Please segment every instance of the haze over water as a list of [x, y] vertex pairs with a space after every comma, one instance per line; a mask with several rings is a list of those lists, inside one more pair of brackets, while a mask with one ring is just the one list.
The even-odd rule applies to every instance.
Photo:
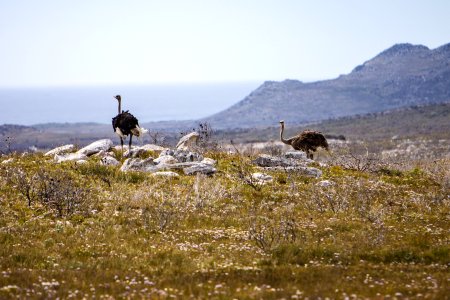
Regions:
[[117, 101], [112, 97], [118, 94], [122, 95], [122, 110], [128, 110], [138, 118], [141, 123], [164, 120], [187, 120], [205, 117], [225, 109], [241, 100], [259, 86], [262, 82], [242, 82], [238, 83], [176, 84], [136, 86], [116, 86], [80, 87], [24, 88], [0, 88], [0, 101], [2, 108], [0, 112], [0, 124], [11, 124], [30, 125], [44, 123], [59, 123], [92, 122], [109, 124], [112, 117], [117, 114]]

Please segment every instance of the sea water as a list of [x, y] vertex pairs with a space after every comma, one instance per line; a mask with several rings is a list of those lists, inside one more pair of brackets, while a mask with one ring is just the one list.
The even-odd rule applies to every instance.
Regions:
[[118, 107], [117, 102], [113, 97], [119, 93], [122, 97], [122, 110], [128, 110], [138, 118], [141, 123], [165, 120], [188, 120], [197, 119], [211, 115], [227, 108], [243, 99], [261, 84], [260, 82], [241, 82], [237, 83], [178, 84], [111, 86], [70, 87], [9, 88], [0, 88], [0, 124], [10, 124], [29, 125], [45, 123], [68, 123], [85, 122], [110, 123], [112, 117], [116, 115]]

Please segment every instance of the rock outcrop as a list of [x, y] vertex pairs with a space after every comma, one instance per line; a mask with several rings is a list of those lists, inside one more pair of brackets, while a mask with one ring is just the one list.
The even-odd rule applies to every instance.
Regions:
[[321, 176], [322, 174], [321, 170], [311, 167], [307, 167], [308, 163], [312, 162], [312, 160], [306, 158], [303, 152], [297, 151], [299, 152], [287, 152], [284, 156], [278, 157], [263, 154], [257, 157], [253, 162], [253, 163], [262, 168], [268, 170], [277, 170], [294, 171], [303, 175], [317, 178]]
[[113, 142], [109, 139], [102, 139], [104, 140], [99, 140], [90, 144], [83, 148], [77, 151], [77, 153], [87, 156], [89, 156], [97, 153], [103, 150], [103, 151], [107, 151], [113, 146]]

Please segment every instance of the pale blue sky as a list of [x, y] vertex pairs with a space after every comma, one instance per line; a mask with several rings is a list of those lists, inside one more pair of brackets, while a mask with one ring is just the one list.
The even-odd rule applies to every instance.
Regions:
[[47, 0], [0, 0], [0, 86], [34, 86], [161, 83], [280, 80], [287, 79], [312, 80], [333, 78], [351, 71], [354, 67], [396, 43], [405, 42], [424, 45], [433, 48], [450, 42], [450, 1], [384, 0], [365, 1], [361, 0], [308, 1], [292, 0], [229, 0], [143, 1], [83, 0], [79, 1]]

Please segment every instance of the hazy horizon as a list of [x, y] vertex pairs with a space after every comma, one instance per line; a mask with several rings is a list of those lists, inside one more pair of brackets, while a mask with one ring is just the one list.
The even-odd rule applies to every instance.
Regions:
[[6, 124], [25, 125], [29, 126], [46, 123], [79, 123], [92, 122], [104, 124], [110, 124], [111, 120], [117, 113], [117, 101], [112, 97], [121, 93], [123, 100], [122, 108], [131, 112], [139, 119], [140, 123], [171, 120], [191, 120], [203, 118], [225, 109], [241, 100], [259, 86], [263, 82], [221, 82], [223, 83], [168, 84], [138, 85], [113, 85], [53, 87], [0, 88], [0, 97], [3, 106], [0, 112], [0, 125]]

